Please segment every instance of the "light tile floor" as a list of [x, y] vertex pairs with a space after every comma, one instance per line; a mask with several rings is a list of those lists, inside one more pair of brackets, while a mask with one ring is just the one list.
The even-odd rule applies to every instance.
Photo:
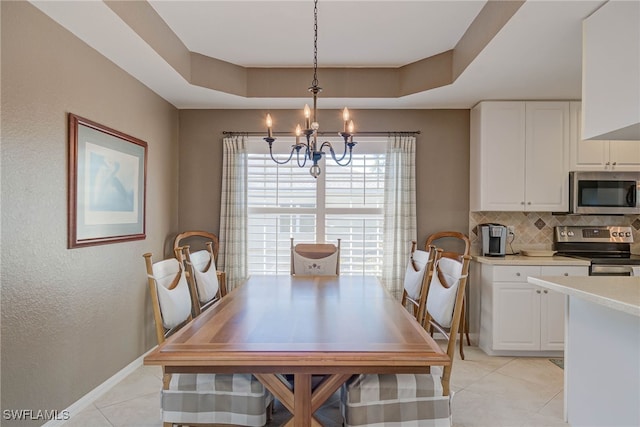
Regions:
[[[563, 420], [563, 370], [545, 358], [489, 357], [481, 350], [474, 346], [465, 348], [465, 361], [456, 356], [452, 376], [452, 388], [455, 393], [452, 406], [454, 427], [551, 427], [568, 426]], [[78, 414], [73, 414], [64, 427], [126, 427], [161, 426], [159, 403], [159, 391], [162, 384], [160, 367], [142, 366]], [[316, 415], [320, 422], [326, 427], [340, 427], [339, 399], [336, 393]], [[277, 406], [270, 426], [281, 426], [290, 415], [283, 407]]]

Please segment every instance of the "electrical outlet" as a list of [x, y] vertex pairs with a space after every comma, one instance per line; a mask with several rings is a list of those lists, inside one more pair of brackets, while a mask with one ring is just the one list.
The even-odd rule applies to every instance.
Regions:
[[515, 234], [515, 227], [512, 225], [508, 225], [507, 228], [509, 234]]

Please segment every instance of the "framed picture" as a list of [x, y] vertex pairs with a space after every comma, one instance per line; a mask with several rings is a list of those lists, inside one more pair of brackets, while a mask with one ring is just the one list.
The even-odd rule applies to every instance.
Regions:
[[143, 141], [76, 115], [69, 113], [68, 118], [69, 153], [68, 172], [68, 248], [74, 248], [142, 239], [146, 237], [145, 228], [147, 143]]

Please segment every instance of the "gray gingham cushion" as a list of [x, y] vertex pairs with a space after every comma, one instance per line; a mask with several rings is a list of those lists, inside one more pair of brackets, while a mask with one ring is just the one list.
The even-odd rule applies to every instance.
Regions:
[[273, 397], [257, 379], [249, 374], [173, 374], [168, 389], [162, 391], [161, 404], [163, 422], [180, 423], [219, 423], [259, 427], [265, 425], [267, 420], [266, 408], [273, 401]]
[[398, 427], [451, 427], [451, 417], [450, 396], [443, 396], [442, 384], [439, 376], [428, 374], [364, 374], [354, 376], [343, 385], [341, 392], [341, 409], [346, 427], [355, 426]]

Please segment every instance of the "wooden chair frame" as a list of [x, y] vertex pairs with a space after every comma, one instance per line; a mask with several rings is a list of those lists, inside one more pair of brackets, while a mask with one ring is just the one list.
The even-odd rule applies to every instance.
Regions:
[[211, 251], [213, 254], [217, 266], [217, 259], [219, 251], [219, 241], [218, 237], [214, 234], [206, 231], [196, 230], [191, 231], [187, 231], [180, 233], [174, 238], [174, 242], [173, 246], [174, 250], [180, 247], [185, 246], [185, 240], [195, 238], [211, 242], [212, 244]]
[[219, 297], [205, 303], [201, 303], [198, 296], [197, 286], [195, 280], [195, 275], [193, 274], [190, 256], [190, 251], [191, 245], [183, 244], [185, 240], [196, 238], [196, 239], [205, 240], [205, 244], [206, 250], [210, 253], [217, 267], [217, 262], [219, 247], [219, 239], [215, 234], [205, 231], [196, 230], [194, 231], [188, 231], [180, 233], [174, 238], [174, 249], [176, 256], [185, 266], [188, 281], [192, 298], [193, 316], [197, 316], [204, 310], [212, 305], [227, 294], [226, 282], [226, 276], [225, 271], [217, 270], [217, 275], [220, 287]]
[[[219, 288], [217, 295], [213, 298], [203, 303], [200, 299], [197, 283], [196, 275], [194, 271], [195, 267], [191, 259], [190, 245], [185, 245], [177, 249], [177, 256], [180, 262], [186, 266], [186, 275], [189, 285], [192, 302], [194, 318], [199, 315], [205, 310], [213, 305], [227, 294], [225, 278], [226, 279], [225, 273], [221, 271], [216, 271], [217, 279], [218, 277]], [[207, 250], [214, 261], [216, 259], [212, 249], [213, 243], [209, 241], [206, 242]], [[210, 261], [205, 270], [207, 270], [212, 266]]]
[[[463, 233], [455, 231], [443, 231], [432, 234], [426, 239], [425, 246], [425, 250], [434, 245], [438, 247], [441, 245], [435, 243], [436, 241], [447, 240], [456, 240], [461, 242], [464, 246], [464, 252], [455, 252], [442, 249], [440, 256], [455, 259], [457, 259], [461, 256], [470, 256], [470, 249], [471, 245], [469, 237]], [[460, 335], [459, 348], [460, 356], [464, 361], [464, 337], [466, 336], [467, 345], [471, 345], [469, 331], [468, 317], [466, 312], [467, 304], [467, 296], [465, 292], [462, 308], [461, 320], [462, 326], [459, 330]], [[433, 335], [433, 328], [429, 328], [430, 331]]]
[[[442, 376], [443, 392], [444, 395], [449, 395], [450, 391], [450, 380], [453, 364], [457, 334], [458, 334], [461, 325], [464, 307], [464, 301], [468, 277], [469, 267], [471, 259], [470, 255], [461, 255], [456, 260], [462, 263], [461, 275], [457, 289], [451, 327], [447, 331], [431, 318], [428, 309], [425, 313], [424, 326], [429, 326], [434, 328], [445, 336], [448, 340], [446, 353], [451, 357], [452, 364], [444, 367]], [[441, 275], [438, 276], [443, 286], [449, 287], [453, 284], [448, 284], [445, 278]], [[436, 264], [433, 274], [438, 274], [438, 268]]]

